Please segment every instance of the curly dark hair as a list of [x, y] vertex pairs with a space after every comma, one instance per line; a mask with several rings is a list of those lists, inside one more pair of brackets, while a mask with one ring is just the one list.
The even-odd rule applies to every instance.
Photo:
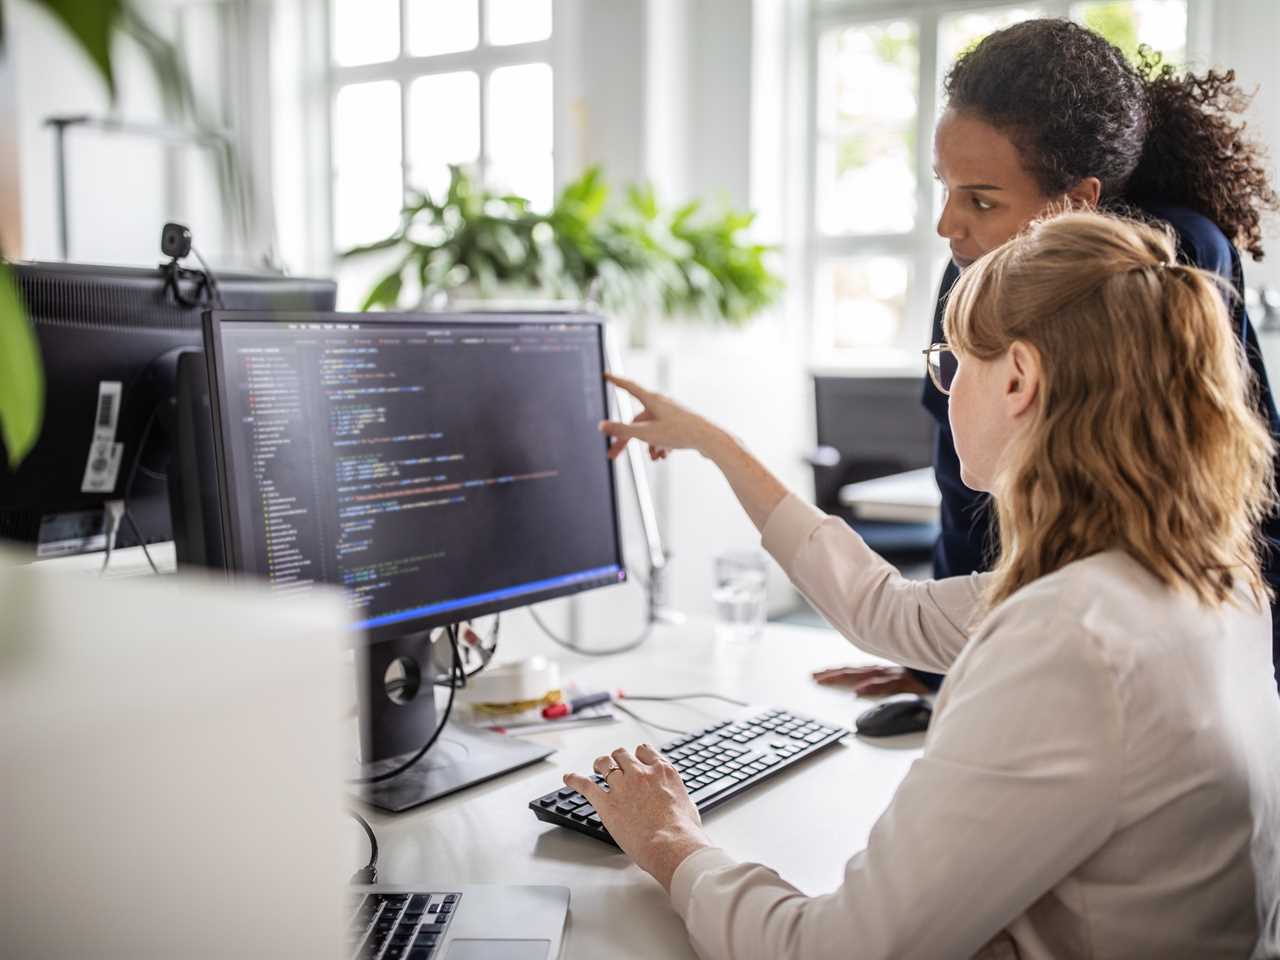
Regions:
[[1119, 49], [1099, 35], [1065, 19], [1027, 20], [991, 34], [957, 59], [944, 80], [949, 107], [976, 115], [1011, 137], [1045, 194], [1061, 194], [1088, 175], [1100, 178], [1104, 203], [1142, 205], [1159, 203], [1189, 207], [1213, 221], [1237, 246], [1262, 260], [1262, 213], [1280, 208], [1280, 199], [1268, 181], [1264, 149], [1244, 136], [1244, 123], [1237, 118], [1250, 99], [1235, 85], [1235, 71], [1179, 74], [1156, 53], [1142, 47], [1137, 67], [1129, 63]]

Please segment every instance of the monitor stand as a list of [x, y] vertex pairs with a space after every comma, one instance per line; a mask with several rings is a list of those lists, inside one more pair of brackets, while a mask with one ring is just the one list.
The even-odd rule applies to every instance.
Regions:
[[[412, 768], [385, 782], [365, 785], [358, 788], [357, 798], [370, 806], [392, 812], [400, 812], [461, 790], [546, 758], [555, 750], [513, 737], [478, 728], [449, 722], [427, 754]], [[364, 767], [364, 775], [369, 776], [393, 769], [404, 760], [404, 756], [380, 761]]]

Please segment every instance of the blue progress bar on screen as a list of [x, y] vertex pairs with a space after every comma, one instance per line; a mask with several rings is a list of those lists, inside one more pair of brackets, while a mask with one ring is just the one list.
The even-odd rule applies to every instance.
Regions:
[[474, 606], [569, 585], [597, 579], [604, 576], [620, 574], [623, 570], [617, 564], [607, 566], [528, 583], [480, 594], [430, 604], [407, 610], [382, 615], [358, 622], [353, 625], [355, 629], [372, 628], [424, 617], [457, 609]]

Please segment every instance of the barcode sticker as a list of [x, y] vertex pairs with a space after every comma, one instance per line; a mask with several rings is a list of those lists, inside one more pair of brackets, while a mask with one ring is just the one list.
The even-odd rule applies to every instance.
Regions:
[[116, 381], [101, 381], [99, 385], [99, 392], [94, 431], [94, 441], [114, 442], [116, 435], [119, 409], [123, 383]]
[[110, 428], [113, 421], [113, 415], [115, 407], [115, 396], [112, 394], [101, 394], [99, 400], [99, 407], [97, 423], [97, 428]]
[[115, 487], [124, 445], [115, 442], [123, 383], [116, 381], [101, 381], [99, 385], [99, 394], [95, 413], [93, 435], [89, 447], [81, 491], [87, 493], [112, 492]]

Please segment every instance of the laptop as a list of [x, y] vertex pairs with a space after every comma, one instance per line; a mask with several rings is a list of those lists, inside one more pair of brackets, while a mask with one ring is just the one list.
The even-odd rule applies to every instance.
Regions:
[[[553, 960], [561, 953], [569, 895], [565, 887], [463, 884], [350, 886], [350, 823], [343, 808], [341, 659], [348, 615], [341, 595], [318, 591], [295, 603], [254, 586], [180, 577], [106, 581], [86, 574], [52, 574], [0, 554], [0, 823], [0, 920], [6, 955], [53, 957], [189, 956], [334, 958], [356, 956], [442, 960]], [[390, 923], [392, 932], [375, 953], [373, 931]], [[372, 917], [358, 943], [352, 944], [358, 916]]]

